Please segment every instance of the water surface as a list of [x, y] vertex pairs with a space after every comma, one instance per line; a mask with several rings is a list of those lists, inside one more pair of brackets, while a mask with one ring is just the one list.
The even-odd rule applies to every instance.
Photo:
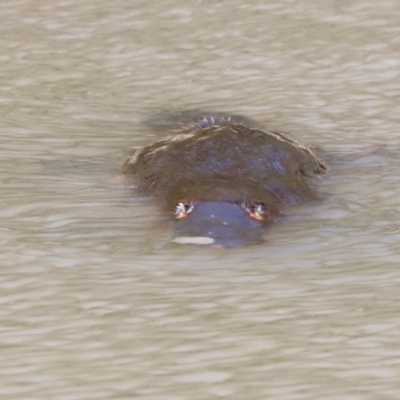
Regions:
[[[136, 2], [20, 0], [0, 3], [0, 103], [1, 249], [0, 300], [0, 392], [6, 399], [109, 399], [184, 400], [221, 398], [238, 399], [305, 399], [354, 400], [397, 399], [400, 389], [398, 288], [399, 284], [400, 190], [399, 76], [400, 10], [396, 1], [268, 1], [176, 1]], [[292, 132], [297, 139], [336, 152], [329, 158], [333, 169], [320, 188], [326, 199], [322, 204], [301, 207], [286, 223], [269, 229], [265, 245], [232, 250], [202, 249], [171, 244], [168, 225], [154, 205], [122, 187], [116, 175], [129, 147], [146, 144], [157, 138], [139, 122], [156, 110], [202, 108], [246, 114], [268, 128]], [[342, 156], [354, 150], [366, 150], [365, 156]], [[372, 144], [380, 150], [368, 154]]]

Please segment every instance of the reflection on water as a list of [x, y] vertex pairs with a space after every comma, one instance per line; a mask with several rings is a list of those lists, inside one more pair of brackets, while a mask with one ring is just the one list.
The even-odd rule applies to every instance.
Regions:
[[[39, 398], [44, 399], [207, 399], [226, 396], [231, 399], [358, 399], [397, 398], [400, 387], [398, 357], [398, 265], [400, 230], [398, 100], [400, 95], [398, 5], [391, 0], [324, 3], [315, 1], [227, 2], [126, 2], [29, 1], [1, 2], [0, 125], [1, 223], [0, 327], [0, 393], [9, 399]], [[321, 204], [302, 207], [284, 223], [268, 230], [265, 245], [231, 250], [193, 248], [171, 244], [168, 224], [153, 204], [120, 186], [117, 172], [129, 147], [149, 143], [156, 137], [138, 122], [155, 110], [203, 108], [246, 114], [268, 127], [291, 131], [300, 141], [336, 151], [330, 157], [332, 172], [320, 189], [327, 199]], [[365, 148], [378, 144], [379, 151], [359, 157], [343, 157], [343, 150]]]

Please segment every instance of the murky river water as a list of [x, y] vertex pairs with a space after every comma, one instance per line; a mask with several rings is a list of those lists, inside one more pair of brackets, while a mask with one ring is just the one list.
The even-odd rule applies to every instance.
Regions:
[[[232, 399], [297, 399], [362, 400], [400, 398], [400, 200], [400, 79], [400, 7], [398, 1], [256, 1], [83, 1], [21, 0], [0, 3], [0, 136], [1, 216], [0, 237], [0, 394], [6, 399], [120, 399], [171, 400], [227, 398]], [[303, 142], [338, 151], [379, 145], [379, 151], [360, 157], [330, 157], [334, 168], [320, 189], [328, 199], [320, 205], [303, 207], [288, 223], [271, 228], [265, 245], [232, 250], [202, 249], [170, 244], [168, 227], [155, 208], [119, 185], [116, 173], [129, 147], [148, 143], [156, 138], [139, 123], [150, 112], [169, 109], [205, 108], [246, 114], [268, 127], [290, 131]]]

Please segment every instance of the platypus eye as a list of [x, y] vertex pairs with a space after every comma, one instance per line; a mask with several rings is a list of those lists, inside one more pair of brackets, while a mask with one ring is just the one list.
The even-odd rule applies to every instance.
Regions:
[[193, 205], [192, 203], [188, 203], [181, 201], [177, 203], [176, 204], [173, 208], [173, 212], [174, 212], [176, 218], [179, 219], [187, 217], [193, 209]]
[[254, 202], [252, 203], [248, 202], [244, 204], [244, 207], [249, 214], [250, 217], [257, 220], [262, 220], [269, 214], [269, 210], [267, 206], [262, 202]]

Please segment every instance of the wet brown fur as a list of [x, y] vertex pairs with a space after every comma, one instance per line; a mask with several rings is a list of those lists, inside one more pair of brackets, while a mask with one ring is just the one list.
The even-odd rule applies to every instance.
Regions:
[[311, 179], [314, 175], [327, 173], [328, 168], [325, 162], [316, 156], [312, 150], [298, 142], [289, 135], [281, 132], [267, 131], [248, 125], [248, 120], [237, 122], [235, 118], [225, 116], [218, 118], [209, 117], [178, 125], [176, 129], [169, 129], [176, 134], [142, 148], [134, 150], [123, 165], [122, 171], [128, 183], [137, 185], [138, 189], [153, 195], [169, 208], [178, 201], [185, 200], [223, 201], [237, 203], [245, 201], [261, 201], [277, 210], [280, 204], [296, 204], [316, 198]]

